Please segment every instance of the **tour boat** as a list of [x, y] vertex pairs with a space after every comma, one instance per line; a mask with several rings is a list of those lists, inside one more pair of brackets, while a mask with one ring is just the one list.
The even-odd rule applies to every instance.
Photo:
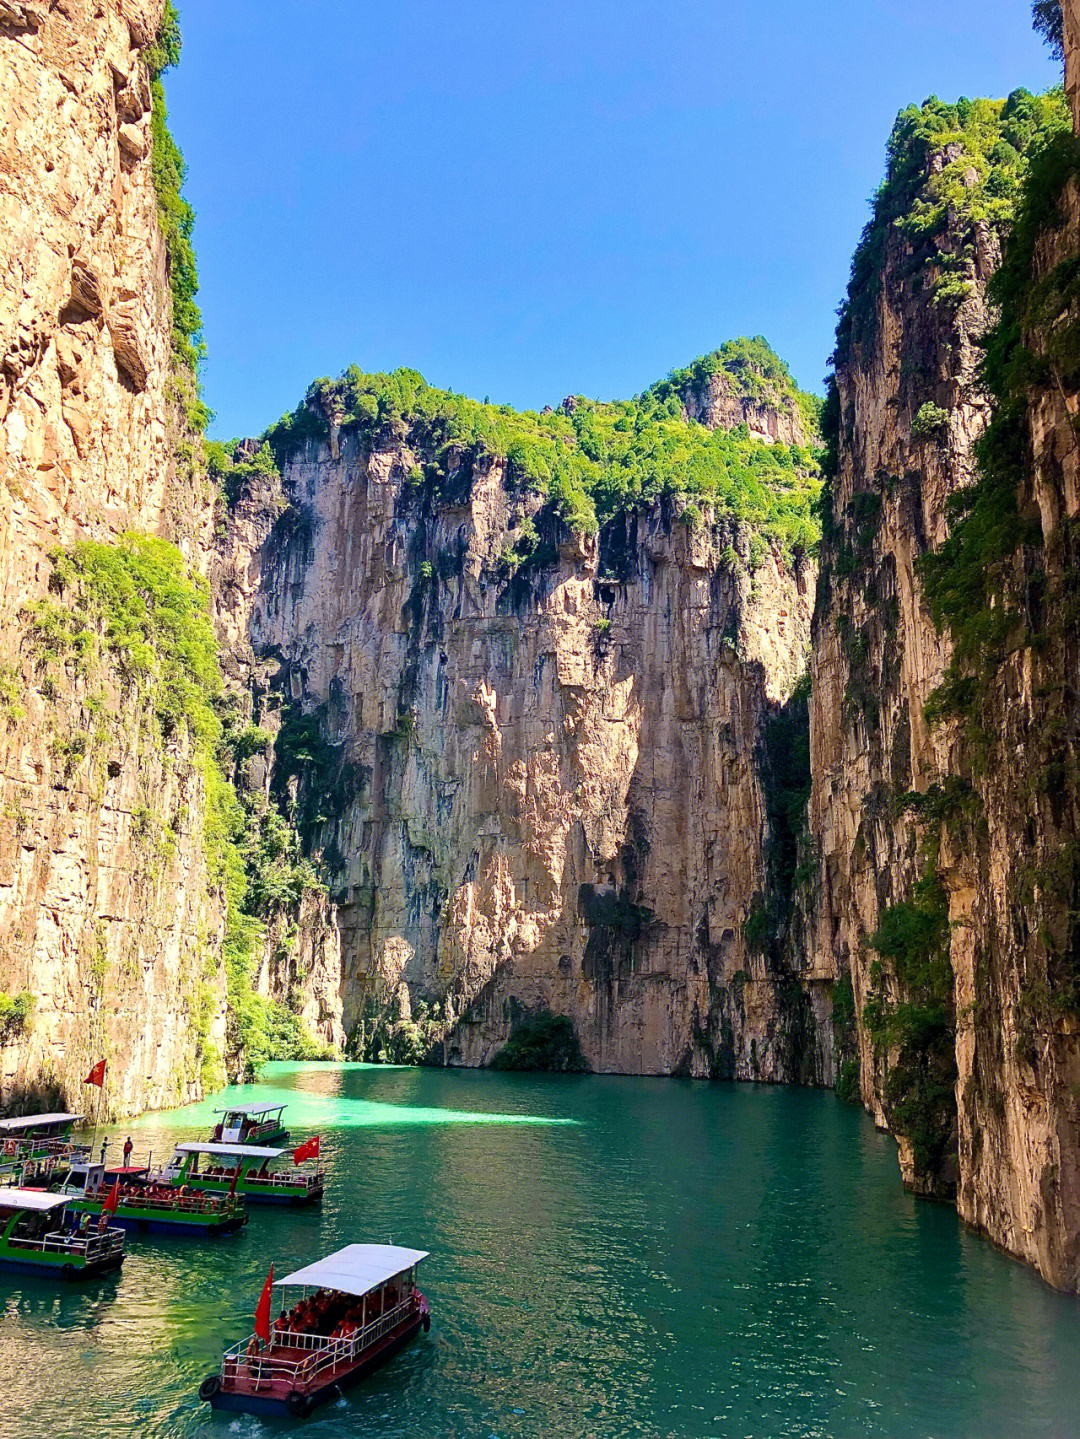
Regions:
[[255, 1105], [239, 1105], [213, 1111], [222, 1118], [215, 1126], [211, 1137], [212, 1141], [230, 1144], [255, 1144], [270, 1145], [287, 1143], [290, 1136], [283, 1123], [283, 1112], [286, 1105], [259, 1104]]
[[[135, 1174], [126, 1180], [114, 1179], [117, 1201], [113, 1221], [125, 1228], [141, 1232], [198, 1237], [215, 1237], [239, 1230], [249, 1221], [243, 1197], [235, 1193], [216, 1195], [191, 1190], [186, 1186], [154, 1182], [150, 1177]], [[61, 1191], [73, 1211], [99, 1216], [112, 1191], [107, 1187], [105, 1164], [79, 1159], [72, 1164], [61, 1182]]]
[[[267, 1416], [281, 1415], [302, 1417], [379, 1365], [421, 1329], [430, 1329], [429, 1303], [415, 1286], [416, 1267], [428, 1252], [390, 1245], [351, 1244], [273, 1283], [272, 1268], [256, 1310], [256, 1333], [225, 1351], [220, 1371], [203, 1380], [198, 1396], [216, 1409]], [[289, 1308], [283, 1291], [281, 1314], [270, 1322], [271, 1289], [302, 1291]]]
[[73, 1147], [85, 1152], [86, 1146], [73, 1146], [70, 1137], [71, 1127], [85, 1116], [79, 1114], [63, 1112], [12, 1117], [0, 1120], [0, 1163], [42, 1159], [68, 1152]]
[[123, 1261], [124, 1233], [120, 1227], [96, 1225], [75, 1228], [69, 1221], [67, 1197], [27, 1188], [0, 1188], [0, 1268], [41, 1275], [57, 1275], [65, 1280], [78, 1280], [120, 1269]]
[[[290, 1162], [289, 1167], [273, 1168], [274, 1164], [289, 1153], [286, 1148], [199, 1142], [177, 1144], [171, 1162], [155, 1178], [172, 1185], [183, 1186], [202, 1192], [220, 1194], [233, 1189], [249, 1203], [299, 1206], [321, 1200], [324, 1189], [324, 1170], [301, 1159], [299, 1163]], [[199, 1168], [203, 1157], [207, 1160], [206, 1168]], [[295, 1155], [302, 1155], [302, 1146]]]

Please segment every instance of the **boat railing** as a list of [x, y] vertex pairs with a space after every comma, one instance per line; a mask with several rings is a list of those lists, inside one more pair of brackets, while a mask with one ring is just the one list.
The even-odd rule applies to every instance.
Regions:
[[[226, 1213], [235, 1205], [235, 1196], [214, 1194], [197, 1191], [183, 1195], [177, 1192], [166, 1194], [158, 1194], [136, 1188], [120, 1190], [119, 1201], [121, 1206], [172, 1211]], [[101, 1198], [103, 1192], [86, 1198]]]
[[83, 1256], [89, 1264], [123, 1249], [123, 1229], [110, 1227], [103, 1233], [94, 1233], [83, 1235], [69, 1231], [52, 1231], [38, 1238], [22, 1237], [12, 1237], [8, 1242], [13, 1247], [33, 1250], [44, 1253], [64, 1253]]
[[[282, 1170], [265, 1174], [250, 1172], [242, 1177], [242, 1182], [248, 1186], [301, 1188], [311, 1189], [324, 1182], [325, 1173], [322, 1169], [312, 1170], [297, 1168], [291, 1170]], [[225, 1173], [207, 1172], [194, 1178], [219, 1184], [231, 1182], [232, 1171]]]
[[[417, 1307], [417, 1298], [414, 1293], [364, 1327], [349, 1334], [336, 1337], [274, 1330], [270, 1348], [257, 1348], [260, 1341], [254, 1335], [227, 1350], [223, 1357], [222, 1378], [224, 1382], [247, 1379], [256, 1386], [281, 1381], [307, 1386], [322, 1373], [353, 1361], [360, 1353], [402, 1323]], [[289, 1356], [275, 1355], [275, 1347], [292, 1351]], [[296, 1350], [303, 1351], [301, 1357], [294, 1357]]]

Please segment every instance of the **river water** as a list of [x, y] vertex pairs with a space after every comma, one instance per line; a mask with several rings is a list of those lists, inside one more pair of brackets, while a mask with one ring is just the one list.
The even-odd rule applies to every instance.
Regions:
[[[293, 1138], [320, 1131], [329, 1184], [321, 1211], [256, 1210], [242, 1235], [211, 1243], [130, 1238], [123, 1276], [81, 1289], [0, 1276], [0, 1433], [7, 1439], [69, 1439], [123, 1435], [268, 1439], [301, 1426], [210, 1414], [195, 1393], [226, 1345], [250, 1332], [252, 1312], [271, 1259], [281, 1273], [350, 1241], [392, 1241], [431, 1250], [420, 1277], [432, 1307], [433, 1327], [372, 1378], [301, 1425], [310, 1439], [555, 1439], [687, 1439], [798, 1436], [1061, 1436], [1080, 1433], [1080, 1308], [962, 1227], [951, 1209], [912, 1199], [900, 1189], [893, 1143], [829, 1093], [672, 1080], [538, 1076], [342, 1065], [274, 1065], [243, 1096], [287, 1101]], [[205, 1136], [215, 1101], [131, 1125], [137, 1155], [165, 1156], [177, 1139]]]

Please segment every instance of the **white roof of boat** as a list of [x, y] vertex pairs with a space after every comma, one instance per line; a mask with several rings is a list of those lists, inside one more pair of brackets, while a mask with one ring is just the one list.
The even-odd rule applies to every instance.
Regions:
[[39, 1190], [10, 1187], [0, 1187], [0, 1208], [18, 1209], [48, 1212], [64, 1206], [68, 1201], [68, 1196], [59, 1196]]
[[253, 1105], [237, 1104], [213, 1110], [217, 1114], [229, 1114], [238, 1113], [250, 1116], [257, 1116], [280, 1111], [287, 1107], [285, 1104], [259, 1104]]
[[351, 1244], [275, 1282], [275, 1287], [290, 1285], [326, 1288], [357, 1296], [363, 1295], [428, 1257], [428, 1252], [391, 1245], [369, 1244]]
[[79, 1114], [58, 1112], [14, 1117], [0, 1120], [0, 1132], [13, 1132], [64, 1121], [74, 1121], [85, 1117]]
[[248, 1158], [269, 1159], [276, 1158], [286, 1152], [283, 1148], [209, 1142], [186, 1142], [176, 1145], [176, 1152], [187, 1154], [204, 1154], [234, 1158]]

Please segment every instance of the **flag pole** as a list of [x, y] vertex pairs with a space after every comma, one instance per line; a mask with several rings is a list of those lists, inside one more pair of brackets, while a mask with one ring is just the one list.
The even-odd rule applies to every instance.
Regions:
[[100, 1113], [105, 1084], [105, 1065], [103, 1061], [102, 1074], [99, 1086], [99, 1098], [95, 1114], [95, 1118], [91, 1145], [90, 1148], [90, 1160], [93, 1161], [96, 1147], [96, 1137], [100, 1121]]

